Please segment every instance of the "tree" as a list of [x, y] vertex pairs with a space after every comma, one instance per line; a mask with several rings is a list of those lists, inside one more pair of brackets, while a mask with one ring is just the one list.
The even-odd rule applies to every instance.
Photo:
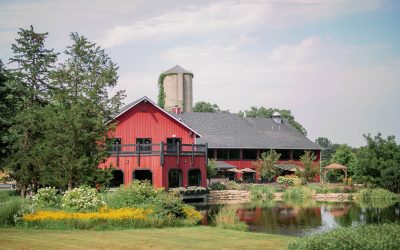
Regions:
[[260, 175], [263, 180], [271, 181], [272, 178], [276, 175], [277, 171], [275, 167], [274, 166], [279, 159], [281, 155], [274, 150], [271, 149], [270, 151], [261, 153], [261, 158], [260, 158], [256, 161], [252, 163], [256, 168]]
[[312, 181], [317, 175], [320, 172], [319, 167], [317, 163], [315, 163], [316, 157], [313, 152], [309, 151], [305, 151], [305, 154], [300, 157], [300, 160], [303, 166], [304, 166], [304, 170], [302, 171], [301, 172], [299, 168], [297, 168], [296, 174], [305, 181], [308, 182]]
[[347, 167], [348, 169], [349, 174], [352, 175], [357, 164], [357, 158], [355, 153], [354, 153], [352, 148], [346, 144], [341, 144], [331, 158], [331, 163], [337, 163]]
[[56, 89], [53, 102], [46, 107], [45, 137], [43, 143], [43, 156], [41, 161], [45, 167], [42, 172], [51, 174], [54, 179], [46, 178], [51, 181], [55, 180], [70, 190], [75, 186], [91, 182], [91, 177], [98, 172], [98, 164], [107, 157], [105, 141], [114, 127], [114, 123], [108, 123], [120, 108], [124, 93], [120, 91], [113, 96], [108, 97], [108, 90], [116, 85], [118, 77], [117, 72], [117, 67], [100, 47], [93, 43], [89, 42], [86, 38], [75, 33], [71, 33], [72, 45], [67, 47], [65, 54], [67, 59], [53, 75]]
[[367, 185], [378, 186], [387, 188], [390, 190], [395, 192], [400, 189], [400, 185], [395, 176], [399, 176], [400, 162], [400, 145], [397, 144], [394, 136], [388, 136], [385, 140], [379, 132], [377, 135], [373, 137], [369, 134], [364, 136], [367, 142], [366, 146], [360, 148], [357, 152], [358, 163], [354, 169], [354, 177], [356, 181]]
[[49, 77], [55, 66], [57, 55], [52, 49], [45, 49], [45, 41], [48, 33], [37, 33], [31, 25], [29, 29], [20, 29], [16, 43], [12, 45], [13, 55], [9, 62], [16, 67], [11, 69], [12, 77], [9, 81], [19, 96], [19, 100], [17, 110], [13, 117], [9, 135], [12, 153], [6, 164], [11, 170], [11, 177], [17, 181], [17, 185], [21, 192], [21, 196], [24, 196], [26, 189], [30, 186], [37, 186], [39, 179], [39, 166], [37, 160], [37, 155], [41, 153], [37, 151], [37, 147], [41, 142], [43, 134], [40, 128], [43, 118], [41, 115], [41, 110], [49, 101], [49, 97], [52, 89]]
[[318, 137], [315, 141], [315, 143], [319, 144], [319, 145], [324, 148], [321, 150], [321, 154], [322, 166], [326, 166], [330, 164], [331, 162], [331, 157], [336, 151], [338, 147], [339, 149], [340, 144], [335, 144], [331, 142], [328, 138], [324, 137]]
[[215, 177], [216, 176], [217, 176], [218, 171], [216, 167], [216, 160], [214, 159], [208, 159], [207, 170], [207, 177], [210, 181], [210, 179]]
[[221, 111], [217, 104], [212, 104], [208, 102], [202, 101], [196, 103], [195, 104], [193, 108], [193, 112], [201, 112], [212, 113], [216, 113], [221, 112]]
[[245, 117], [262, 118], [272, 118], [272, 116], [274, 112], [278, 112], [280, 113], [282, 118], [287, 119], [290, 124], [298, 131], [303, 135], [307, 135], [307, 131], [306, 130], [301, 124], [296, 121], [290, 110], [282, 109], [271, 108], [259, 107], [253, 106], [249, 109], [251, 110], [239, 111], [239, 116]]

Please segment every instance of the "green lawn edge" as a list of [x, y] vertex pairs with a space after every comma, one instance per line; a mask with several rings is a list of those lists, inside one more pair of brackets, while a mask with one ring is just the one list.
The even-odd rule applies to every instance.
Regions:
[[13, 228], [7, 229], [0, 229], [0, 249], [109, 249], [279, 249], [286, 249], [289, 243], [295, 241], [295, 237], [270, 234], [238, 231], [205, 226], [198, 226], [196, 227], [173, 228], [151, 229], [135, 229], [107, 231], [81, 230], [54, 230], [20, 229]]

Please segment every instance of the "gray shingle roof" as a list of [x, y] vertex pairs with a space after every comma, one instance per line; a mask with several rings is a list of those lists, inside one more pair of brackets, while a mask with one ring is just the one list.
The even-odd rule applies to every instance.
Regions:
[[183, 68], [178, 65], [177, 65], [172, 68], [162, 73], [164, 74], [177, 73], [191, 74], [193, 73]]
[[269, 118], [245, 118], [241, 117], [236, 114], [226, 113], [206, 113], [191, 112], [178, 115], [172, 114], [179, 118], [189, 126], [200, 133], [202, 137], [197, 139], [197, 143], [208, 143], [209, 148], [242, 148], [265, 149], [306, 149], [310, 150], [317, 149], [322, 149], [319, 145], [311, 141], [306, 137], [297, 131], [286, 119], [282, 119], [282, 123], [278, 124]]

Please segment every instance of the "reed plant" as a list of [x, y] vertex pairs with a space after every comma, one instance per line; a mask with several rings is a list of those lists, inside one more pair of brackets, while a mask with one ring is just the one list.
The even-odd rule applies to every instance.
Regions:
[[241, 221], [237, 215], [237, 211], [238, 207], [234, 206], [227, 206], [221, 208], [215, 217], [214, 222], [217, 228], [229, 229], [243, 231], [247, 231], [248, 227], [246, 223]]
[[0, 205], [0, 226], [3, 227], [7, 227], [14, 226], [16, 217], [19, 211], [23, 209], [24, 207], [28, 205], [28, 203], [26, 199], [18, 197], [12, 197], [5, 202], [1, 202]]
[[269, 185], [253, 185], [249, 187], [249, 192], [250, 190], [252, 200], [269, 200], [274, 199], [275, 190], [274, 187], [273, 187]]
[[298, 187], [291, 187], [285, 190], [283, 194], [283, 199], [287, 201], [304, 201], [312, 198], [312, 197], [315, 193], [315, 191], [305, 186], [302, 186]]

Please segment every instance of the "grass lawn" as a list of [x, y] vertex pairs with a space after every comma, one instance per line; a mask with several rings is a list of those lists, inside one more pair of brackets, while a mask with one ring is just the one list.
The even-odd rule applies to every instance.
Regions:
[[197, 227], [175, 228], [153, 229], [137, 229], [131, 230], [109, 231], [67, 230], [63, 231], [24, 229], [0, 229], [0, 249], [125, 249], [232, 249], [286, 249], [289, 242], [296, 239], [291, 237], [277, 235], [243, 232], [217, 228], [202, 226]]

